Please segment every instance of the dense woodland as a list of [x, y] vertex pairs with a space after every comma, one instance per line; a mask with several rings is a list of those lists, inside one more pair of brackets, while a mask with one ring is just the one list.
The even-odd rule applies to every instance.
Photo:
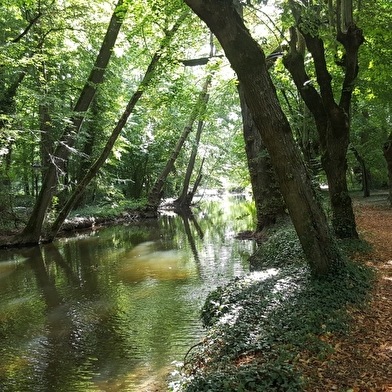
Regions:
[[[9, 1], [0, 7], [1, 30], [0, 41], [0, 170], [1, 228], [5, 235], [2, 246], [34, 244], [54, 238], [71, 212], [89, 206], [138, 205], [141, 216], [155, 216], [162, 198], [174, 198], [175, 208], [188, 208], [195, 193], [211, 188], [240, 189], [251, 187], [257, 211], [256, 232], [265, 229], [288, 211], [314, 275], [324, 275], [341, 267], [342, 258], [335, 245], [335, 238], [358, 238], [349, 190], [362, 188], [365, 198], [373, 189], [392, 188], [392, 141], [389, 90], [389, 66], [392, 56], [392, 6], [387, 0], [269, 1], [146, 0], [109, 2]], [[316, 189], [327, 184], [329, 191], [328, 209], [321, 205]]]

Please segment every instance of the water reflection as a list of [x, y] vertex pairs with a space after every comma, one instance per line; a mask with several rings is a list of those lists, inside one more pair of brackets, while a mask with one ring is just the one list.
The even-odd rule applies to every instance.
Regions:
[[193, 216], [162, 216], [159, 220], [130, 225], [98, 229], [50, 244], [21, 251], [0, 251], [0, 391], [154, 391], [154, 381], [161, 381], [170, 369], [173, 360], [181, 361], [188, 348], [198, 340], [202, 332], [198, 317], [200, 308], [209, 290], [248, 270], [246, 259], [253, 251], [253, 244], [232, 239], [236, 232], [252, 228], [252, 217], [246, 214], [247, 204], [229, 203], [211, 203], [196, 211]]

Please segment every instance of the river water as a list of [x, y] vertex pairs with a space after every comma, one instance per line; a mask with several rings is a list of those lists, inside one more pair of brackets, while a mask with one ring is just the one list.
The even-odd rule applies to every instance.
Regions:
[[247, 258], [254, 252], [254, 243], [234, 239], [235, 233], [253, 228], [249, 204], [227, 197], [219, 201], [204, 203], [195, 211], [192, 219], [168, 214], [162, 215], [159, 219], [91, 230], [38, 247], [15, 250], [0, 250], [0, 392], [24, 392], [161, 391], [163, 386], [157, 386], [175, 367], [175, 362], [181, 362], [189, 348], [200, 340], [204, 332], [199, 319], [200, 309], [209, 291], [235, 277], [248, 272]]

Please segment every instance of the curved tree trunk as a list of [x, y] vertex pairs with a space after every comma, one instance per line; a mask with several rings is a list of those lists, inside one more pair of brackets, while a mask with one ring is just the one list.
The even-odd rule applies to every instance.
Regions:
[[305, 167], [295, 142], [287, 119], [282, 111], [277, 97], [275, 88], [268, 73], [265, 56], [259, 45], [250, 35], [232, 1], [222, 0], [184, 0], [204, 22], [205, 21], [220, 42], [231, 65], [237, 74], [239, 80], [243, 87], [246, 101], [251, 112], [255, 123], [269, 152], [280, 186], [281, 190], [300, 241], [313, 275], [318, 276], [324, 276], [334, 271], [342, 266], [343, 260], [337, 248], [333, 236], [329, 230], [325, 214], [317, 200], [310, 176]]

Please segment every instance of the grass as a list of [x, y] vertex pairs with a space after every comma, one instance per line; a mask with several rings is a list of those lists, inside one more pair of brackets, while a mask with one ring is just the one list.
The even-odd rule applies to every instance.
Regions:
[[[188, 353], [184, 365], [170, 386], [172, 391], [200, 392], [205, 391], [300, 391], [306, 384], [306, 380], [295, 365], [304, 351], [309, 356], [325, 359], [333, 350], [323, 337], [332, 334], [348, 334], [350, 329], [350, 318], [347, 307], [358, 307], [366, 305], [374, 274], [371, 269], [359, 263], [348, 261], [345, 267], [333, 276], [323, 280], [312, 279], [295, 232], [289, 225], [272, 232], [267, 241], [261, 245], [251, 261], [255, 271], [244, 277], [234, 279], [224, 287], [220, 287], [208, 295], [201, 313], [202, 320], [207, 329], [205, 339]], [[349, 256], [358, 252], [369, 251], [365, 242], [349, 240], [340, 242], [341, 249]]]

